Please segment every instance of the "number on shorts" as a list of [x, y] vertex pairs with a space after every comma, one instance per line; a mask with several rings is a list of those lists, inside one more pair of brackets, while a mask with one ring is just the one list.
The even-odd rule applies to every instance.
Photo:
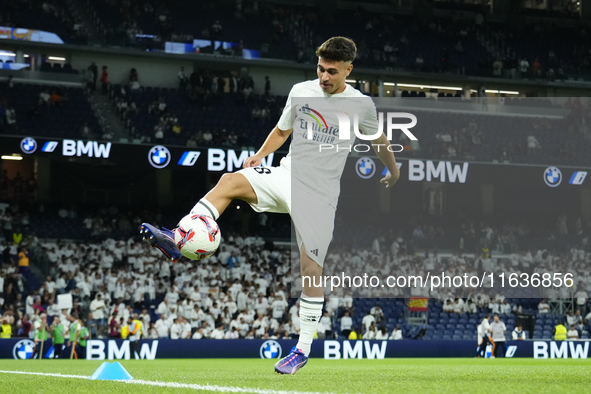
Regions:
[[264, 167], [254, 167], [254, 170], [260, 174], [270, 174], [271, 172], [272, 171], [268, 168]]

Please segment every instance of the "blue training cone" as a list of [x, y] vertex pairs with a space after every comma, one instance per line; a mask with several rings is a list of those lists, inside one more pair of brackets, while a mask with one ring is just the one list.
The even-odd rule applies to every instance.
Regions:
[[126, 370], [119, 362], [110, 363], [105, 361], [95, 372], [88, 380], [129, 380], [133, 379], [132, 377]]

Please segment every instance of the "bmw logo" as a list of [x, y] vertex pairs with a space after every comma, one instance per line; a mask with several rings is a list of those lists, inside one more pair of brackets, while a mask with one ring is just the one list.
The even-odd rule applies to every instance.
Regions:
[[154, 167], [160, 169], [165, 167], [169, 164], [171, 159], [171, 155], [169, 151], [165, 146], [157, 145], [150, 149], [148, 156], [149, 163]]
[[18, 360], [22, 360], [29, 359], [32, 357], [35, 346], [35, 344], [32, 340], [28, 339], [24, 339], [17, 342], [13, 348], [13, 355], [14, 359]]
[[35, 152], [37, 148], [37, 143], [35, 139], [30, 137], [25, 137], [27, 138], [23, 138], [20, 144], [21, 150], [26, 154], [31, 154]]
[[269, 340], [264, 342], [261, 346], [260, 351], [260, 357], [263, 359], [270, 359], [281, 358], [282, 354], [282, 350], [281, 346], [277, 341], [273, 340]]
[[560, 170], [556, 167], [552, 166], [547, 168], [544, 172], [544, 180], [546, 184], [550, 187], [555, 187], [559, 186], [562, 180], [562, 174]]
[[371, 178], [375, 174], [376, 170], [376, 166], [374, 161], [370, 158], [366, 157], [361, 157], [357, 162], [355, 166], [356, 171], [359, 177], [366, 179]]

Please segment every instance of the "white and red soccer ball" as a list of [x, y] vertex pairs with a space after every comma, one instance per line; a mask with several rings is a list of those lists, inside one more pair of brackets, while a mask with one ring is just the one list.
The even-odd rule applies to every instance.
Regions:
[[221, 233], [218, 225], [212, 217], [198, 214], [190, 214], [181, 219], [174, 231], [174, 240], [181, 254], [186, 257], [193, 260], [201, 260], [213, 255], [219, 246], [221, 239]]

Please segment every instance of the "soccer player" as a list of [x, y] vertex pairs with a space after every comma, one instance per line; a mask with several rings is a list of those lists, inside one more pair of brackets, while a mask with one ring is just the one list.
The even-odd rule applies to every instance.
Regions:
[[[246, 201], [258, 212], [290, 213], [294, 223], [301, 257], [301, 273], [303, 281], [303, 289], [300, 301], [301, 330], [298, 343], [289, 354], [275, 365], [275, 371], [282, 374], [294, 374], [307, 363], [314, 334], [322, 312], [324, 300], [322, 287], [313, 284], [320, 283], [324, 260], [332, 236], [341, 177], [349, 150], [345, 149], [330, 150], [317, 154], [321, 141], [326, 141], [329, 127], [333, 132], [339, 126], [336, 121], [316, 131], [313, 139], [307, 139], [307, 128], [302, 121], [310, 121], [310, 117], [300, 112], [292, 114], [292, 99], [297, 98], [320, 100], [336, 107], [348, 99], [360, 104], [358, 109], [359, 129], [365, 134], [375, 136], [378, 129], [376, 109], [372, 100], [344, 82], [353, 69], [352, 63], [356, 57], [356, 45], [351, 39], [334, 36], [321, 45], [316, 52], [318, 58], [317, 71], [318, 79], [302, 82], [293, 86], [280, 120], [257, 153], [246, 160], [243, 169], [235, 173], [224, 174], [216, 186], [191, 209], [191, 214], [204, 214], [217, 220], [234, 198]], [[142, 226], [142, 235], [169, 258], [177, 260], [181, 255], [174, 242], [174, 232], [164, 229], [160, 230], [145, 222]], [[400, 175], [393, 153], [383, 147], [391, 145], [383, 132], [376, 137], [371, 140], [374, 150], [390, 172], [380, 181], [388, 188], [394, 185]], [[288, 154], [277, 167], [260, 167], [262, 160], [283, 145], [292, 133], [292, 125], [296, 125]], [[308, 208], [292, 210], [291, 191], [292, 184], [298, 191], [296, 203]], [[305, 157], [297, 160], [292, 174], [292, 152]], [[292, 123], [292, 116], [300, 120]]]

